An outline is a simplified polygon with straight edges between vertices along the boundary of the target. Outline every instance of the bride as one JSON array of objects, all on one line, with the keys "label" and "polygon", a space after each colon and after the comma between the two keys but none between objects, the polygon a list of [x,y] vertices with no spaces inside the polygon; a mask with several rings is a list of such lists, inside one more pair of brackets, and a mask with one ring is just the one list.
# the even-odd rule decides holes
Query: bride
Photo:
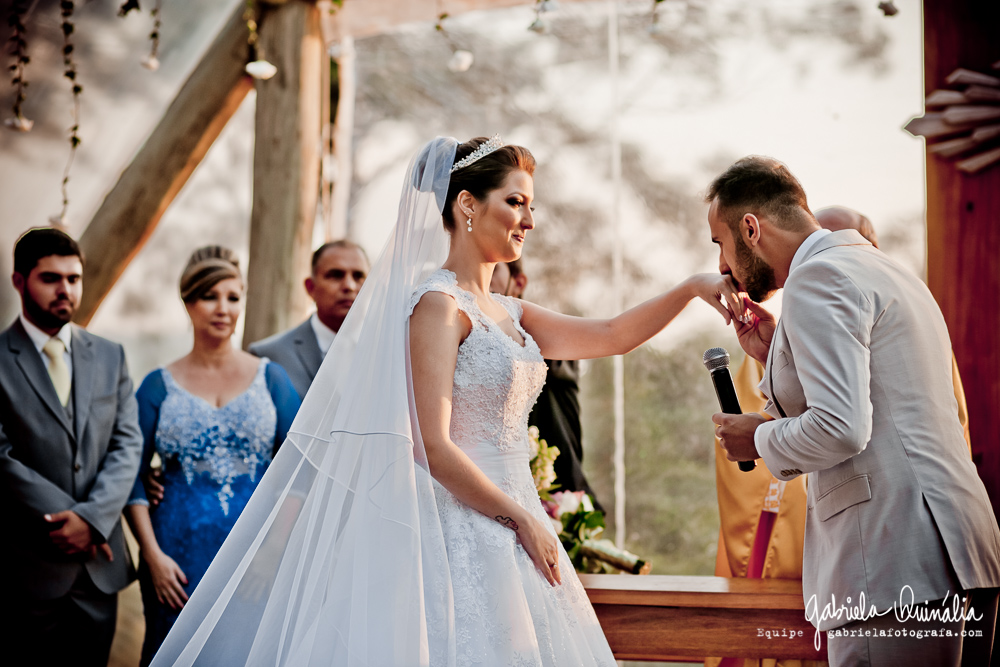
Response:
[{"label": "bride", "polygon": [[610,320],[574,318],[487,291],[495,263],[516,259],[535,224],[532,213],[534,159],[526,149],[479,137],[463,144],[440,137],[424,145],[412,161],[405,180],[396,228],[329,352],[280,451],[156,657],[152,665],[443,665],[614,665],[614,659],[584,591],[539,502],[529,469],[526,419],[546,377],[543,358],[580,359],[627,353],[664,328],[693,298],[700,297],[718,309],[728,323],[737,292],[728,276],[694,275],[671,290]]}]

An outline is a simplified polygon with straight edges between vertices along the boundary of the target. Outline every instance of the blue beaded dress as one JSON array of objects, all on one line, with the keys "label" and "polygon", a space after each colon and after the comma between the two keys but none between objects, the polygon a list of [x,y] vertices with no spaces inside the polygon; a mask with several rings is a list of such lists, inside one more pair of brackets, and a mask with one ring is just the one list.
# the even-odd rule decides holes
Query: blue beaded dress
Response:
[{"label": "blue beaded dress", "polygon": [[[154,450],[163,463],[164,501],[150,510],[150,519],[160,549],[174,560],[189,579],[184,591],[190,596],[235,523],[270,462],[275,450],[284,440],[299,405],[298,395],[282,367],[263,359],[249,388],[224,406],[217,407],[183,389],[164,367],[147,375],[136,395],[144,441],[143,463],[128,504],[148,504],[141,480],[149,471]],[[148,568],[141,560],[139,571],[146,625],[141,665],[148,664],[180,613],[158,602]]]}]

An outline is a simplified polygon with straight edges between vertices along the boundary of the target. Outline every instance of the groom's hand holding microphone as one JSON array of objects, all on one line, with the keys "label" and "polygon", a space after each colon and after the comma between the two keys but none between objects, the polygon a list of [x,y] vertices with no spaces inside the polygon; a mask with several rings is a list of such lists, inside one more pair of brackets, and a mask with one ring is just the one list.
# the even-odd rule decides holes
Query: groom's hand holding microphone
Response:
[{"label": "groom's hand holding microphone", "polygon": [[754,434],[758,426],[767,421],[758,413],[744,414],[729,414],[720,412],[713,415],[712,420],[715,424],[715,434],[719,438],[720,446],[725,450],[728,461],[751,462],[760,457],[756,449],[754,438]]},{"label": "groom's hand holding microphone", "polygon": [[730,356],[724,348],[716,347],[706,351],[703,357],[703,363],[710,372],[722,412],[714,414],[712,420],[716,424],[715,433],[727,455],[728,460],[739,462],[739,469],[744,472],[752,472],[755,467],[754,461],[759,457],[754,444],[754,431],[764,420],[759,414],[743,415],[729,368]]},{"label": "groom's hand holding microphone", "polygon": [[[758,413],[742,414],[728,370],[729,356],[723,348],[713,348],[705,353],[703,361],[712,374],[720,404],[721,412],[714,414],[712,418],[715,428],[715,434],[729,461],[739,462],[741,471],[750,472],[755,468],[754,460],[761,457],[756,449],[754,435],[757,428],[767,420]],[[728,306],[737,315],[732,318],[732,323],[739,339],[741,346],[748,355],[765,364],[777,322],[771,314],[744,294],[739,294],[742,303]]]}]

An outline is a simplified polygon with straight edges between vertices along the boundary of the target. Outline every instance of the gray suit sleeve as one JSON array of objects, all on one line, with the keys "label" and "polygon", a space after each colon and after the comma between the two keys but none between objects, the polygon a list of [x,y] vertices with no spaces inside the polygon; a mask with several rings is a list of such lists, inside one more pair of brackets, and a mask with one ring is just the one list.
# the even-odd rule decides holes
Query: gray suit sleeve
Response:
[{"label": "gray suit sleeve", "polygon": [[138,423],[138,410],[122,347],[118,346],[119,359],[118,404],[112,435],[98,475],[86,500],[70,508],[90,524],[106,541],[109,537],[125,505],[136,478],[142,452],[142,438]]},{"label": "gray suit sleeve", "polygon": [[810,261],[796,270],[786,285],[782,317],[790,348],[780,352],[792,355],[807,407],[802,415],[768,422],[758,428],[756,440],[758,451],[772,471],[794,469],[806,473],[829,468],[863,451],[871,435],[873,411],[870,394],[870,334],[873,323],[872,305],[848,276],[817,261]]}]

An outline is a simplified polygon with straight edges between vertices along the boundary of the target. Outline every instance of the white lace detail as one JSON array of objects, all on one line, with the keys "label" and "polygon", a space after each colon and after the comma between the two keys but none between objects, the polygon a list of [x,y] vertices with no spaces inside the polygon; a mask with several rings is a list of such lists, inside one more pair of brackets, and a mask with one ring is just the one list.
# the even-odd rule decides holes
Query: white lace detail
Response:
[{"label": "white lace detail", "polygon": [[528,446],[526,428],[528,415],[543,386],[547,369],[538,347],[533,338],[520,326],[521,307],[514,301],[498,294],[493,297],[505,308],[525,342],[523,347],[511,338],[491,319],[482,312],[474,295],[458,287],[454,273],[441,268],[416,289],[410,303],[410,313],[423,295],[430,291],[442,292],[454,298],[459,308],[472,321],[472,330],[459,348],[454,384],[452,413],[462,419],[452,418],[451,437],[462,449],[489,441],[500,450],[522,449],[526,452]]},{"label": "white lace detail", "polygon": [[[559,549],[563,585],[551,587],[523,549],[515,532],[464,504],[438,483],[433,484],[453,586],[456,660],[457,667],[535,667],[616,665],[595,614],[564,550]],[[454,441],[496,485],[555,534],[542,506],[530,473],[526,418],[544,383],[546,368],[537,344],[520,325],[522,310],[518,301],[499,295],[491,296],[506,309],[526,344],[522,347],[481,311],[474,296],[458,287],[453,273],[443,269],[434,273],[415,290],[410,302],[410,313],[425,293],[435,290],[452,296],[472,323],[472,331],[460,346],[454,379],[451,435]]]}]

